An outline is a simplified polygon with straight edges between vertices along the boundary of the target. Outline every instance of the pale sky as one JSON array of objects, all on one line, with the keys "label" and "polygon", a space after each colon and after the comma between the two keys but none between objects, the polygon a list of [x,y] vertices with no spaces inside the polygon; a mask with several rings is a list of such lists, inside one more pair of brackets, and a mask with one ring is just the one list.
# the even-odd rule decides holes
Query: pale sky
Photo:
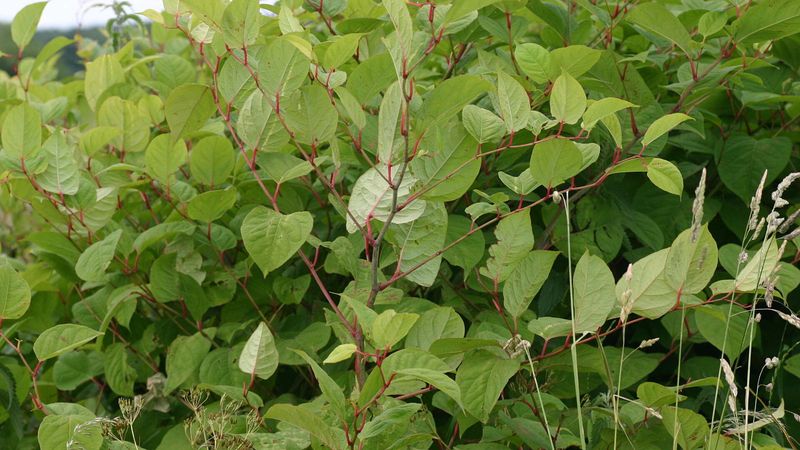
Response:
[{"label": "pale sky", "polygon": [[[73,28],[78,26],[91,27],[104,24],[112,15],[110,11],[99,8],[88,8],[92,5],[99,3],[108,4],[111,0],[50,0],[44,10],[39,27],[41,29],[62,29]],[[27,5],[42,0],[0,0],[0,22],[10,22],[19,10]],[[132,6],[133,12],[139,12],[149,9],[162,10],[163,6],[162,0],[127,0]]]}]

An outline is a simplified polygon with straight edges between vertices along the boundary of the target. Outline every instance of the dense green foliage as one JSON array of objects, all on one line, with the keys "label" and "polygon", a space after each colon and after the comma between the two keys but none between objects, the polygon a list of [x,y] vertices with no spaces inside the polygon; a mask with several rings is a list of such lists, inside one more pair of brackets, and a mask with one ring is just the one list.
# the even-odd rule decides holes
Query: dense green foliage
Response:
[{"label": "dense green foliage", "polygon": [[[0,80],[0,448],[426,449],[587,448],[684,449],[797,448],[800,431],[800,319],[798,310],[798,144],[800,140],[800,4],[797,0],[727,1],[387,0],[283,0],[268,6],[253,0],[164,0],[164,12],[145,11],[153,26],[141,27],[121,8],[105,45],[56,37],[36,52],[27,54],[44,2],[24,8],[11,26],[13,72]],[[76,47],[86,69],[70,77],[53,70],[64,50]]]}]

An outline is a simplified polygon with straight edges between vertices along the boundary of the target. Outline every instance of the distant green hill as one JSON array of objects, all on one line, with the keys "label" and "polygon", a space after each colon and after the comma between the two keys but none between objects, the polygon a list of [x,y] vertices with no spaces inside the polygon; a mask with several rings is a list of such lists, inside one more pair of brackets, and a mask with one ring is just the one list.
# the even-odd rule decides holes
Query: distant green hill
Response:
[{"label": "distant green hill", "polygon": [[[75,36],[77,29],[69,30],[42,30],[37,33],[33,40],[25,50],[24,56],[35,56],[46,43],[57,36],[65,36],[71,38]],[[71,74],[83,69],[81,61],[77,56],[75,45],[64,48],[58,64],[59,74],[63,76]],[[16,48],[11,38],[10,24],[6,23],[0,23],[0,52],[13,55],[17,52]],[[14,57],[9,57],[5,58],[0,58],[0,71],[11,73],[16,62]],[[86,38],[102,40],[103,36],[99,28],[93,28],[91,29],[81,29],[80,34]]]}]

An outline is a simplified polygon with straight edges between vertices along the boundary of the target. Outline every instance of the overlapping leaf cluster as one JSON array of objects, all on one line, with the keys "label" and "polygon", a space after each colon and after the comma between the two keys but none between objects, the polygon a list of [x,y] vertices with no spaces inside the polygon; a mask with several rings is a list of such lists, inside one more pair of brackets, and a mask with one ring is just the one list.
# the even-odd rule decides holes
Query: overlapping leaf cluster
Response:
[{"label": "overlapping leaf cluster", "polygon": [[[2,220],[0,272],[0,448],[333,448],[495,449],[514,448],[796,448],[799,364],[797,303],[797,175],[800,104],[800,4],[794,0],[741,2],[473,0],[281,0],[270,6],[254,0],[164,0],[164,11],[144,11],[150,28],[118,29],[109,43],[55,38],[37,56],[16,61],[14,74],[0,74],[0,216]],[[13,21],[12,37],[21,52],[31,40],[45,3],[26,6]],[[86,70],[75,77],[59,78],[54,63],[68,45],[77,45]]]}]

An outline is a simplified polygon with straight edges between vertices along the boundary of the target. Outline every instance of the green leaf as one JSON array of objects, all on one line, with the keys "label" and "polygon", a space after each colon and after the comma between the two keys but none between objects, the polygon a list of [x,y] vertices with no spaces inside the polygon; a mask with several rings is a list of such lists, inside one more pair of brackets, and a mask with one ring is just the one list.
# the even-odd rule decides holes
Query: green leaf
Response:
[{"label": "green leaf", "polygon": [[350,91],[343,87],[340,86],[334,89],[346,114],[350,119],[357,129],[362,130],[366,125],[366,115],[358,101]]},{"label": "green leaf", "polygon": [[726,141],[721,153],[718,167],[719,175],[724,185],[745,202],[749,203],[757,188],[765,170],[767,170],[766,185],[772,184],[782,172],[789,162],[792,152],[792,141],[786,137],[778,137],[757,139],[744,134],[735,134]]},{"label": "green leaf", "polygon": [[309,162],[286,153],[278,152],[263,152],[258,154],[258,160],[259,166],[263,167],[271,179],[280,184],[306,175],[312,171],[313,167]]},{"label": "green leaf", "polygon": [[181,11],[188,11],[192,13],[194,19],[204,23],[216,31],[222,31],[220,23],[224,12],[224,3],[217,0],[181,0]]},{"label": "green leaf", "polygon": [[357,349],[354,344],[340,344],[332,350],[328,357],[322,362],[325,364],[331,364],[336,363],[347,360],[354,354]]},{"label": "green leaf", "polygon": [[370,439],[391,432],[393,428],[410,422],[413,415],[419,411],[422,405],[415,403],[402,404],[385,409],[379,414],[367,422],[359,436],[362,439]]},{"label": "green leaf", "polygon": [[31,290],[27,283],[12,267],[5,265],[0,265],[0,320],[13,319],[18,319],[22,317],[29,308],[31,300]]},{"label": "green leaf", "polygon": [[667,405],[675,403],[677,397],[679,401],[685,400],[686,396],[680,395],[676,396],[674,388],[669,388],[653,382],[643,382],[637,388],[637,397],[646,405],[652,408],[660,408]]},{"label": "green leaf", "polygon": [[39,335],[34,343],[33,348],[37,358],[42,361],[55,357],[75,349],[93,340],[103,334],[95,330],[82,325],[72,324],[59,324],[47,329]]},{"label": "green leaf", "polygon": [[581,167],[579,171],[580,172],[587,168],[597,161],[599,157],[600,153],[600,148],[599,144],[593,143],[575,143],[581,153],[582,158]]},{"label": "green leaf", "polygon": [[515,132],[527,127],[530,111],[530,102],[526,91],[514,78],[504,72],[497,72],[498,81],[496,98],[497,97],[498,110],[505,123],[508,132]]},{"label": "green leaf", "polygon": [[207,329],[202,332],[196,333],[190,336],[179,336],[174,339],[170,345],[166,354],[166,368],[167,380],[164,389],[164,393],[168,394],[181,386],[192,377],[196,375],[201,364],[211,347],[211,340],[214,334],[215,329]]},{"label": "green leaf", "polygon": [[411,53],[410,47],[413,41],[413,24],[405,2],[401,0],[382,0],[382,4],[388,13],[390,19],[396,31],[396,35],[395,39],[398,50],[402,60],[407,61],[410,59]]},{"label": "green leaf", "polygon": [[778,246],[774,238],[770,238],[754,255],[750,256],[746,265],[740,270],[736,280],[736,289],[746,292],[751,292],[762,286],[762,284],[767,277],[772,274],[780,259],[780,255]]},{"label": "green leaf", "polygon": [[672,309],[678,302],[677,292],[669,285],[664,274],[664,269],[669,249],[665,249],[648,255],[634,263],[631,268],[632,278],[629,284],[624,277],[618,281],[615,290],[618,302],[621,304],[626,290],[630,289],[631,293],[628,299],[633,305],[632,312],[648,318],[654,319],[662,316]]},{"label": "green leaf", "polygon": [[682,232],[671,245],[665,265],[665,271],[666,279],[672,288],[685,294],[695,294],[701,292],[707,285],[715,273],[718,264],[718,251],[716,243],[708,230],[708,226],[704,226],[697,232],[697,236],[693,236],[691,229]]},{"label": "green leaf", "polygon": [[128,351],[122,343],[114,343],[104,350],[104,367],[105,379],[113,392],[121,396],[130,397],[134,395],[134,384],[136,380],[137,372],[128,362]]},{"label": "green leaf", "polygon": [[467,105],[462,111],[462,118],[463,124],[468,133],[479,143],[496,142],[500,140],[506,133],[506,126],[502,119],[490,111],[474,105]]},{"label": "green leaf", "polygon": [[[465,278],[469,276],[473,269],[481,260],[485,251],[485,240],[481,231],[475,231],[468,235],[473,226],[472,222],[467,218],[459,215],[450,215],[448,218],[445,246],[449,248],[442,255],[446,261],[455,266],[461,267],[464,271]],[[465,235],[467,236],[456,244],[451,246],[450,245]]]},{"label": "green leaf", "polygon": [[394,373],[406,369],[426,369],[438,372],[444,373],[452,371],[452,367],[440,358],[428,352],[414,348],[405,348],[395,352],[390,355],[383,361],[382,368],[384,372],[384,376],[390,376]]},{"label": "green leaf", "polygon": [[212,94],[208,86],[197,84],[187,84],[176,87],[170,94],[165,103],[165,117],[170,128],[173,141],[187,136],[203,127],[208,119],[216,110]]},{"label": "green leaf", "polygon": [[338,112],[331,102],[325,89],[317,85],[313,85],[302,89],[300,101],[294,101],[285,107],[285,114],[287,126],[294,134],[296,140],[300,143],[315,146],[328,141],[334,137],[338,121]]},{"label": "green leaf", "polygon": [[449,22],[460,18],[470,13],[491,5],[500,1],[501,0],[461,0],[455,3],[454,1],[452,8],[447,13],[446,20]]},{"label": "green leaf", "polygon": [[394,310],[390,309],[379,314],[372,323],[372,336],[376,348],[391,348],[405,337],[419,317],[419,315],[411,313],[398,313]]},{"label": "green leaf", "polygon": [[9,111],[3,124],[1,136],[3,147],[12,158],[19,159],[29,159],[35,156],[40,149],[42,137],[41,127],[42,125],[39,111],[30,106],[26,102],[13,108]]},{"label": "green leaf", "polygon": [[539,84],[544,83],[550,79],[549,75],[551,63],[550,53],[543,47],[534,43],[524,43],[516,47],[515,54],[518,63],[523,72],[535,83]]},{"label": "green leaf", "polygon": [[444,338],[436,341],[431,345],[430,350],[431,353],[442,358],[456,355],[467,352],[474,349],[500,347],[500,345],[497,340],[468,338]]},{"label": "green leaf", "polygon": [[672,113],[661,117],[653,122],[644,134],[642,141],[642,145],[646,147],[654,141],[674,128],[681,123],[688,120],[695,120],[691,117],[682,113]]},{"label": "green leaf", "polygon": [[156,243],[168,241],[178,235],[191,235],[195,229],[195,225],[185,221],[178,222],[167,222],[156,225],[146,230],[137,236],[133,243],[133,249],[141,254],[148,248]]},{"label": "green leaf", "polygon": [[573,286],[574,284],[575,329],[577,333],[589,332],[594,333],[603,325],[616,305],[615,284],[613,274],[602,259],[587,252],[581,258],[575,268]]},{"label": "green leaf", "polygon": [[377,153],[379,160],[387,164],[395,162],[401,153],[395,154],[395,139],[398,133],[398,121],[403,103],[403,96],[399,81],[390,85],[386,91],[381,102],[378,117],[378,132]]},{"label": "green leaf", "polygon": [[626,17],[628,21],[643,28],[647,31],[667,40],[681,48],[685,54],[691,55],[692,44],[692,40],[688,32],[679,19],[672,13],[661,2],[649,2],[647,3],[639,4],[630,11]]},{"label": "green leaf", "polygon": [[89,130],[80,137],[79,145],[82,151],[88,156],[92,156],[105,147],[113,140],[122,136],[123,131],[117,127],[103,126],[99,126]]},{"label": "green leaf", "polygon": [[723,29],[727,22],[727,16],[724,12],[714,11],[708,11],[701,16],[698,23],[698,32],[703,35],[704,39],[717,33]]},{"label": "green leaf", "polygon": [[23,7],[14,17],[11,24],[11,37],[13,41],[20,50],[24,49],[31,41],[35,34],[43,11],[48,2],[39,2],[29,4]]},{"label": "green leaf", "polygon": [[306,79],[309,69],[309,61],[298,49],[284,38],[274,40],[267,48],[258,66],[258,74],[267,97],[271,100],[277,96],[286,98],[300,88]]},{"label": "green leaf", "polygon": [[440,391],[455,401],[463,410],[461,394],[461,390],[459,384],[454,381],[446,375],[440,372],[428,369],[420,368],[410,368],[397,371],[398,375],[407,376],[424,382],[435,387]]},{"label": "green leaf", "polygon": [[98,124],[102,126],[114,127],[122,131],[122,134],[112,140],[110,144],[119,149],[128,152],[139,152],[145,150],[150,138],[150,126],[149,119],[146,115],[142,114],[135,103],[120,98],[115,96],[109,98],[102,102],[97,115],[98,119]]},{"label": "green leaf", "polygon": [[236,126],[237,131],[247,148],[253,149],[257,148],[269,151],[277,150],[288,141],[289,136],[275,112],[271,103],[274,99],[268,98],[261,91],[257,90],[249,96],[240,110]]},{"label": "green leaf", "polygon": [[323,421],[319,415],[304,407],[286,404],[276,404],[269,408],[264,417],[268,419],[273,419],[291,424],[308,432],[317,439],[327,448],[334,450],[343,450],[347,448],[344,432],[340,429],[332,427]]},{"label": "green leaf", "polygon": [[85,85],[85,93],[87,102],[92,109],[96,109],[98,101],[101,97],[103,93],[111,87],[125,80],[125,72],[116,55],[104,55],[86,64]]},{"label": "green leaf", "polygon": [[800,30],[800,5],[792,0],[769,0],[754,4],[738,19],[732,24],[733,32],[733,37],[737,44],[744,46],[754,43],[780,39],[796,33]]},{"label": "green leaf", "polygon": [[[368,218],[384,222],[388,219],[392,209],[393,199],[393,191],[387,182],[389,171],[387,165],[380,165],[369,169],[363,173],[354,184],[348,205],[347,228],[348,232],[353,233],[357,231],[359,226],[365,226]],[[413,200],[395,214],[392,220],[392,224],[401,224],[410,222],[420,217],[426,209],[426,202],[421,200]],[[393,170],[391,175],[395,181],[400,183],[397,187],[397,205],[403,204],[409,197],[418,179],[410,173],[406,173],[400,181],[397,170]],[[358,226],[354,223],[353,218],[357,222]]]},{"label": "green leaf", "polygon": [[255,207],[245,218],[242,224],[241,232],[245,247],[265,276],[270,272],[280,267],[296,253],[310,235],[313,227],[313,218],[311,214],[305,211],[284,215],[264,207]]},{"label": "green leaf", "polygon": [[424,122],[424,129],[429,129],[436,125],[446,122],[479,96],[489,91],[491,84],[476,75],[461,75],[449,79],[441,83],[426,97],[421,114],[421,118]]},{"label": "green leaf", "polygon": [[398,248],[399,256],[399,267],[401,271],[415,270],[407,275],[406,279],[422,286],[432,286],[438,275],[442,257],[437,253],[443,246],[446,238],[448,217],[446,209],[443,203],[428,202],[424,213],[414,221],[393,226],[387,235],[387,239]]},{"label": "green leaf", "polygon": [[194,145],[189,155],[189,161],[192,178],[199,183],[211,186],[218,186],[226,181],[232,172],[235,164],[235,154],[232,146],[229,140],[220,136],[211,136],[201,140]]},{"label": "green leaf", "polygon": [[285,35],[291,33],[302,32],[304,29],[297,18],[295,17],[291,7],[290,7],[285,4],[281,4],[280,10],[278,14],[278,22],[281,33]]},{"label": "green leaf", "polygon": [[47,169],[39,176],[37,181],[43,189],[59,194],[68,195],[73,195],[78,192],[80,180],[78,165],[75,158],[73,146],[68,144],[65,136],[61,130],[53,132],[43,145],[44,153],[48,163]]},{"label": "green leaf", "polygon": [[572,140],[558,138],[547,140],[535,145],[531,156],[530,165],[531,174],[536,181],[547,187],[554,187],[560,184],[579,173],[583,164],[583,157],[581,152]]},{"label": "green leaf", "polygon": [[577,80],[567,73],[562,73],[554,82],[550,95],[550,111],[553,117],[560,122],[568,124],[573,124],[577,122],[585,112],[587,102],[585,93],[583,88]]},{"label": "green leaf", "polygon": [[526,312],[531,302],[547,279],[558,252],[537,250],[531,252],[517,264],[506,281],[503,288],[504,307],[509,314],[516,319]]},{"label": "green leaf", "polygon": [[56,387],[60,390],[73,390],[82,384],[89,381],[92,378],[103,374],[103,355],[95,351],[86,352],[82,351],[75,351],[60,355],[53,366],[53,377]]},{"label": "green leaf", "polygon": [[632,103],[618,98],[608,97],[591,103],[583,114],[583,121],[581,125],[585,130],[590,130],[601,120],[623,109],[635,107]]},{"label": "green leaf", "polygon": [[145,163],[148,174],[156,180],[166,185],[170,185],[174,180],[175,174],[186,161],[187,157],[187,151],[185,143],[181,140],[175,142],[170,139],[170,135],[163,134],[155,137],[148,146],[145,153]]},{"label": "green leaf", "polygon": [[482,274],[499,282],[506,280],[519,262],[526,258],[533,248],[534,240],[531,224],[530,213],[527,209],[504,217],[498,224],[495,231],[497,242],[490,247],[489,252],[490,257],[486,263],[486,267],[480,270]]},{"label": "green leaf", "polygon": [[498,175],[502,183],[513,192],[518,195],[527,195],[540,185],[533,177],[529,168],[526,168],[520,175],[515,177],[501,171]]},{"label": "green leaf", "polygon": [[268,326],[264,322],[260,322],[258,326],[248,339],[241,352],[238,363],[240,370],[254,377],[264,379],[268,379],[276,372],[279,362],[278,353],[273,336]]},{"label": "green leaf", "polygon": [[104,443],[102,426],[98,423],[92,423],[94,414],[77,414],[49,415],[44,417],[38,429],[38,443],[41,450],[62,450],[71,446],[88,450],[99,450]]},{"label": "green leaf", "polygon": [[335,412],[341,421],[346,421],[346,414],[347,410],[346,403],[342,388],[310,357],[304,351],[294,350],[307,364],[311,366],[314,375],[324,396]]},{"label": "green leaf", "polygon": [[337,37],[326,49],[323,59],[323,64],[326,69],[333,69],[338,67],[345,63],[353,57],[357,50],[360,40],[363,35],[360,33],[352,33]]},{"label": "green leaf", "polygon": [[663,417],[662,422],[667,431],[683,450],[692,450],[702,446],[706,438],[709,434],[709,426],[705,418],[701,415],[688,409],[680,408],[676,408],[671,405],[662,409],[661,413]]},{"label": "green leaf", "polygon": [[366,104],[371,100],[379,93],[383,91],[391,84],[397,80],[395,70],[391,56],[387,52],[382,52],[369,58],[358,65],[348,77],[347,88],[361,104]]},{"label": "green leaf", "polygon": [[208,191],[200,194],[192,199],[188,204],[187,212],[190,218],[203,222],[212,222],[222,217],[229,209],[233,207],[236,201],[236,191],[231,188],[223,190]]},{"label": "green leaf", "polygon": [[423,313],[409,331],[405,343],[405,348],[419,348],[423,350],[428,350],[433,343],[439,339],[448,338],[459,339],[464,337],[465,333],[465,326],[463,321],[456,311],[450,307],[435,307]]},{"label": "green leaf", "polygon": [[118,243],[122,234],[122,230],[118,230],[108,235],[104,239],[93,244],[84,250],[77,262],[75,268],[76,274],[82,279],[86,281],[102,281],[105,277],[105,271],[109,266],[115,254]]},{"label": "green leaf", "polygon": [[259,33],[261,14],[258,0],[232,0],[225,8],[222,18],[222,26],[225,42],[228,46],[235,48],[247,47],[255,43]]},{"label": "green leaf", "polygon": [[555,79],[564,72],[575,78],[579,77],[591,69],[598,61],[603,54],[601,51],[582,45],[572,45],[565,47],[557,48],[550,52],[551,63],[549,69],[550,79]]},{"label": "green leaf", "polygon": [[485,423],[489,420],[489,416],[503,390],[512,376],[516,374],[519,367],[518,361],[500,358],[490,352],[483,350],[477,350],[467,354],[456,374],[456,381],[461,390],[465,409],[475,417]]},{"label": "green leaf", "polygon": [[647,176],[654,185],[664,191],[680,197],[682,196],[684,184],[682,175],[680,171],[675,165],[668,161],[659,158],[655,158],[647,164]]}]

